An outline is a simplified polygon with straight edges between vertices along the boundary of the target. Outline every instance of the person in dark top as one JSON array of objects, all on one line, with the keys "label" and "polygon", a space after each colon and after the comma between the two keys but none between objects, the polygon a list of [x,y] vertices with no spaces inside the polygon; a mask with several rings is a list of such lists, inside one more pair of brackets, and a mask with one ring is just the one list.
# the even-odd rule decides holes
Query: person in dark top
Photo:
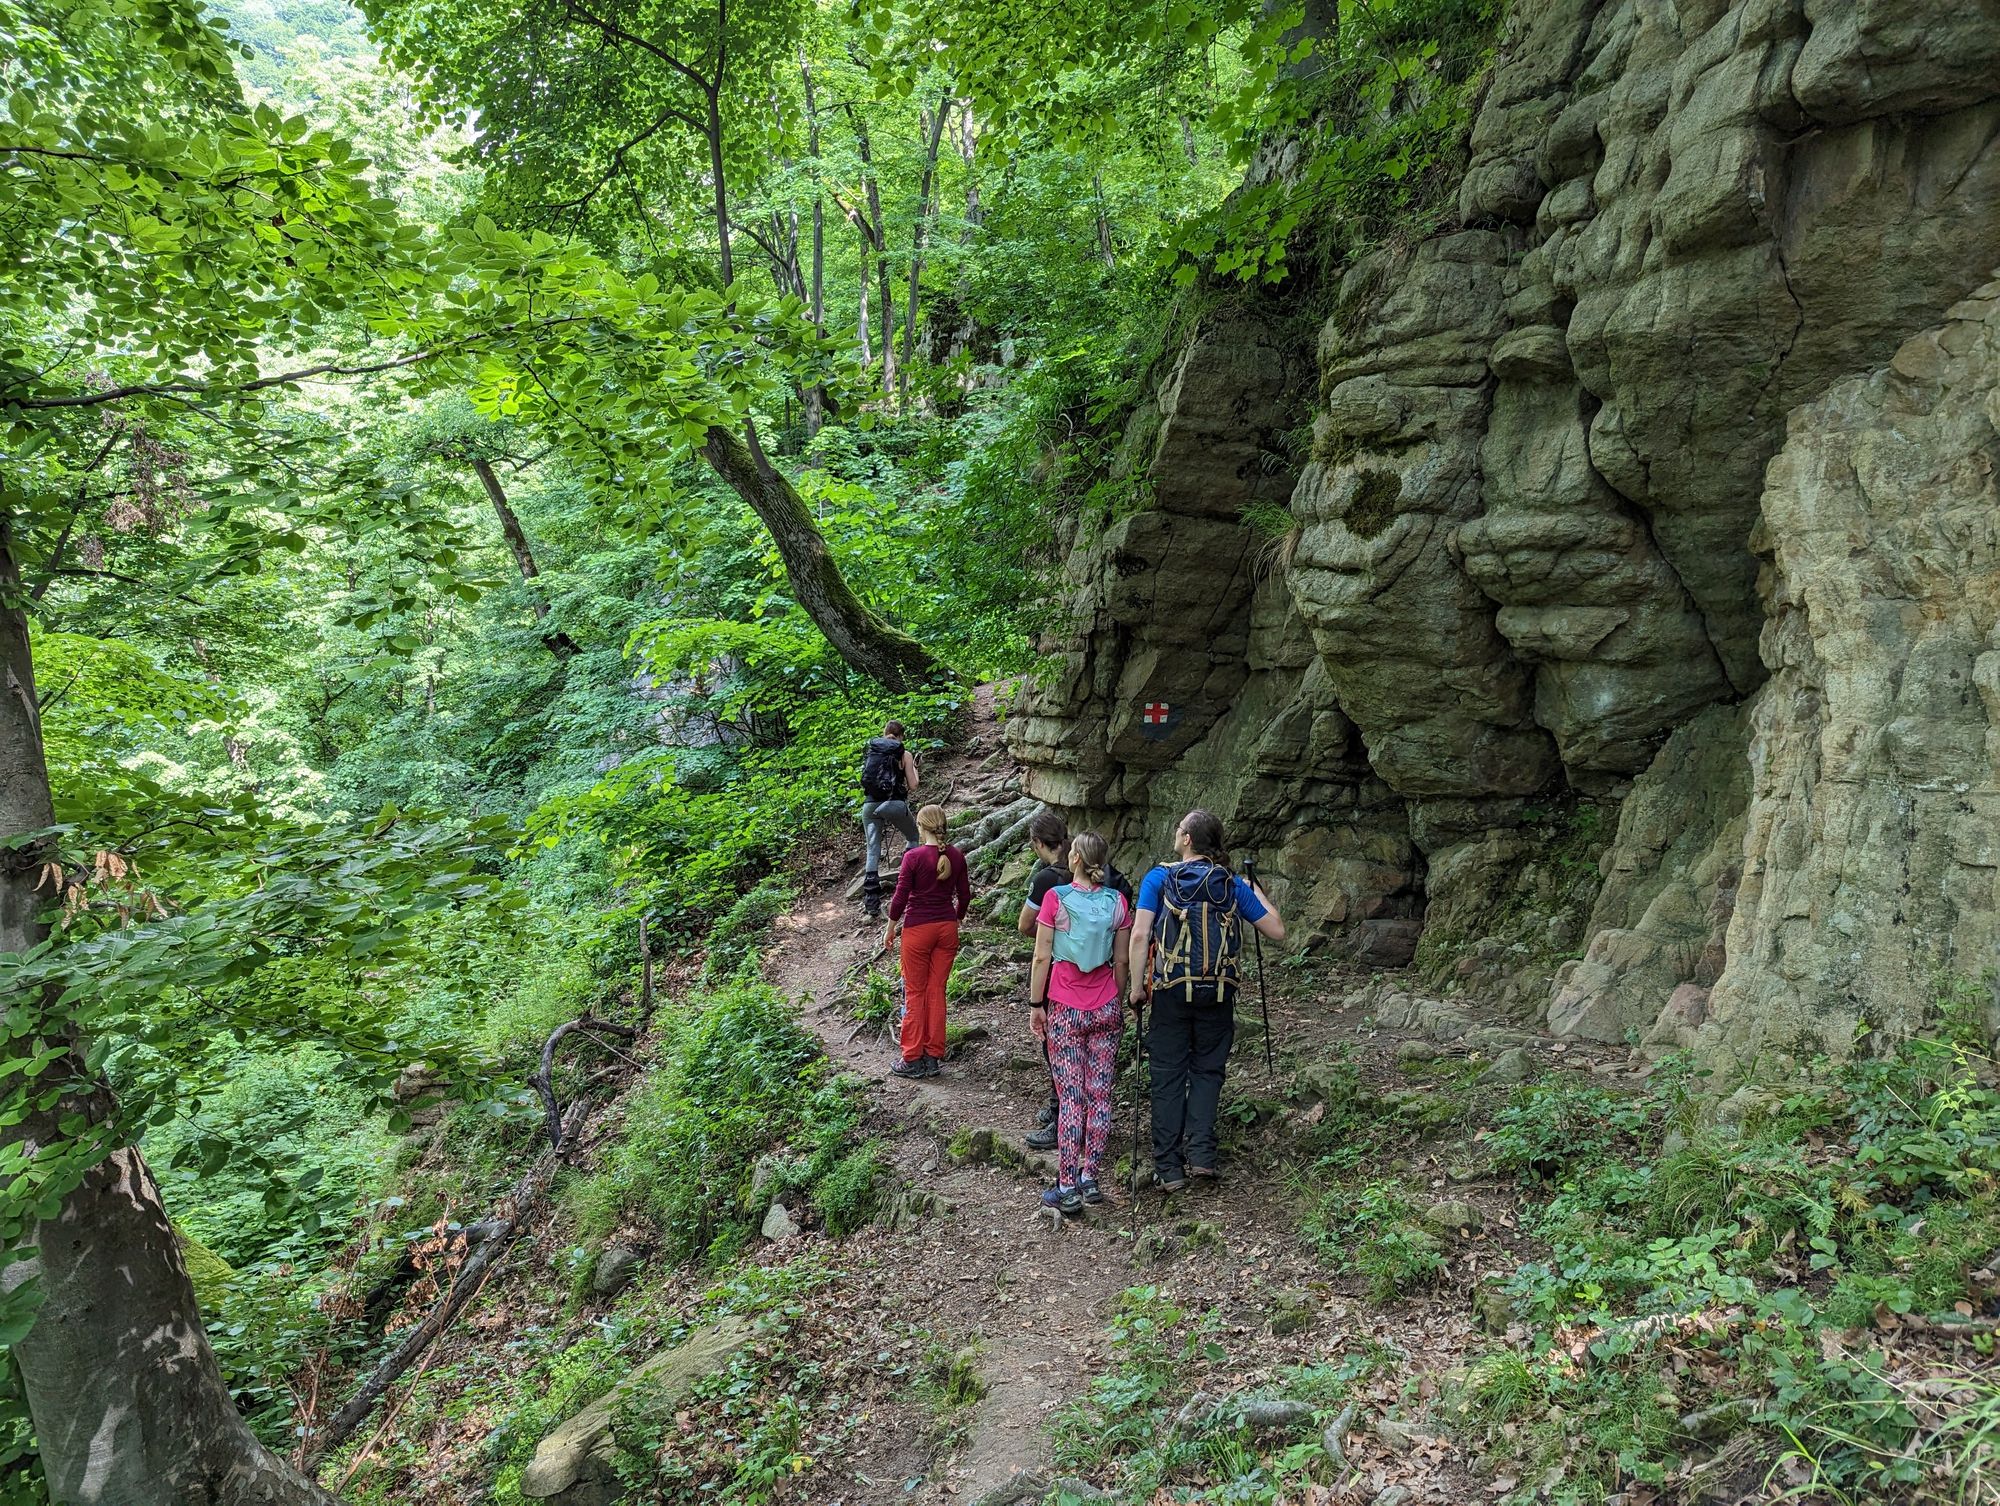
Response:
[{"label": "person in dark top", "polygon": [[863,906],[868,920],[880,919],[881,895],[879,869],[885,828],[892,827],[903,834],[907,844],[914,847],[919,839],[908,801],[920,789],[920,774],[915,757],[904,742],[905,730],[900,721],[887,721],[882,734],[868,743],[864,751],[861,780],[865,799],[860,812],[865,836],[865,862],[863,878]]},{"label": "person in dark top", "polygon": [[[1046,808],[1036,813],[1027,827],[1028,844],[1038,861],[1029,881],[1028,892],[1017,918],[1017,931],[1031,941],[1037,937],[1037,919],[1045,896],[1057,886],[1071,882],[1069,830],[1062,816]],[[1047,1150],[1056,1148],[1059,1097],[1051,1069],[1050,1095],[1038,1116],[1035,1126],[1022,1141],[1030,1149]],[[1106,884],[1123,895],[1129,907],[1135,900],[1130,882],[1113,866],[1108,866]],[[1046,1040],[1041,1043],[1046,1062],[1050,1059]]]},{"label": "person in dark top", "polygon": [[947,840],[947,816],[941,805],[931,804],[918,811],[915,822],[923,843],[905,851],[891,902],[885,945],[893,947],[901,930],[900,962],[905,985],[906,1008],[901,1037],[901,1060],[891,1071],[902,1078],[937,1076],[946,1050],[946,985],[959,945],[959,926],[970,906],[968,866],[963,852]]}]

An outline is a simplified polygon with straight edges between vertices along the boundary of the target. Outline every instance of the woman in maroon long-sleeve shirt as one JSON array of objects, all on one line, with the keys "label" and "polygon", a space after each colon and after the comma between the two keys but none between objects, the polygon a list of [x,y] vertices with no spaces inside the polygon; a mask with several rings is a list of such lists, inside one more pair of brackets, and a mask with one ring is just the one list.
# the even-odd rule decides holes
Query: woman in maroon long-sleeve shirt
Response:
[{"label": "woman in maroon long-sleeve shirt", "polygon": [[905,850],[890,906],[889,945],[901,930],[901,964],[905,985],[906,1008],[901,1037],[901,1061],[891,1069],[895,1075],[914,1078],[938,1075],[945,1054],[946,985],[959,945],[959,924],[971,905],[965,854],[947,841],[947,819],[942,805],[923,806],[915,819],[923,844]]}]

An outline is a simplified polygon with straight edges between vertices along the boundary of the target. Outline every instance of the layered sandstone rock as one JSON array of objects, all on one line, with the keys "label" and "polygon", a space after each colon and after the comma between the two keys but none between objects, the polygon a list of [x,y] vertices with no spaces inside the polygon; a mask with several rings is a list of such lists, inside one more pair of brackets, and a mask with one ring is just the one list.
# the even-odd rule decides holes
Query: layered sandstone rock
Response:
[{"label": "layered sandstone rock", "polygon": [[[1898,345],[1941,320],[2000,264],[2000,27],[1990,8],[1929,0],[1518,0],[1472,133],[1456,229],[1348,266],[1314,358],[1278,292],[1216,308],[1160,374],[1127,439],[1120,515],[1081,520],[1067,568],[1070,620],[1060,683],[1025,702],[1010,731],[1034,793],[1113,827],[1129,861],[1160,852],[1181,810],[1206,803],[1264,855],[1281,900],[1316,933],[1375,963],[1420,962],[1485,1004],[1541,1011],[1560,1032],[1733,1054],[1847,1048],[1858,1019],[1914,1029],[1937,970],[1989,966],[1992,882],[1988,714],[2000,661],[1975,609],[1993,581],[1977,532],[1977,366],[1989,329],[1977,298],[1928,341]],[[1921,431],[1943,461],[1925,474],[1883,434]],[[1896,493],[1802,479],[1845,463]],[[1311,409],[1310,455],[1286,442]],[[1289,506],[1292,533],[1273,538],[1273,503]]]},{"label": "layered sandstone rock", "polygon": [[1893,1040],[1920,1031],[1938,997],[1957,980],[1991,982],[2000,963],[2000,279],[1952,309],[1947,323],[1902,345],[1886,369],[1841,383],[1793,415],[1788,443],[1769,469],[1759,539],[1770,548],[1762,655],[1772,674],[1752,709],[1749,748],[1750,789],[1741,888],[1727,932],[1727,964],[1714,988],[1699,1041],[1720,1056],[1749,1064],[1763,1051],[1845,1053],[1865,1026]]}]

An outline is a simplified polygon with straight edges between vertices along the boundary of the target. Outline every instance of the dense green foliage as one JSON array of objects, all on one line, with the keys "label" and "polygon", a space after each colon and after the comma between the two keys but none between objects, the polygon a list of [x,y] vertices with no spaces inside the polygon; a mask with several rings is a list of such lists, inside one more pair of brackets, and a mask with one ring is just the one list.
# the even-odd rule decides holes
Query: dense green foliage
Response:
[{"label": "dense green foliage", "polygon": [[[1911,1042],[1895,1057],[1858,1062],[1833,1074],[1830,1086],[1762,1096],[1736,1124],[1719,1124],[1686,1066],[1664,1070],[1641,1101],[1550,1083],[1525,1087],[1499,1116],[1492,1145],[1499,1162],[1536,1174],[1556,1188],[1535,1226],[1551,1257],[1523,1265],[1504,1286],[1506,1300],[1538,1337],[1531,1354],[1497,1353],[1472,1371],[1465,1398],[1475,1419],[1515,1423],[1525,1476],[1562,1461],[1561,1500],[1590,1501],[1628,1481],[1660,1481],[1684,1462],[1691,1439],[1683,1414],[1733,1407],[1717,1435],[1747,1426],[1768,1436],[1767,1453],[1818,1487],[1870,1498],[1950,1479],[1932,1472],[1950,1442],[1885,1377],[1888,1344],[1902,1320],[1955,1322],[1973,1274],[2000,1245],[2000,1094],[1991,1085],[1991,1064],[1963,1039]],[[1971,1448],[1984,1412],[1970,1408],[1955,1423],[1957,1442]]]},{"label": "dense green foliage", "polygon": [[704,1255],[714,1264],[738,1250],[772,1202],[797,1189],[813,1198],[837,1232],[850,1231],[872,1211],[872,1152],[852,1144],[860,1121],[853,1083],[831,1076],[815,1039],[799,1024],[786,1000],[762,984],[736,983],[708,999],[691,1017],[669,1020],[662,1031],[663,1064],[627,1102],[626,1132],[597,1173],[571,1191],[584,1234],[601,1238],[630,1217],[652,1230],[670,1260]]}]

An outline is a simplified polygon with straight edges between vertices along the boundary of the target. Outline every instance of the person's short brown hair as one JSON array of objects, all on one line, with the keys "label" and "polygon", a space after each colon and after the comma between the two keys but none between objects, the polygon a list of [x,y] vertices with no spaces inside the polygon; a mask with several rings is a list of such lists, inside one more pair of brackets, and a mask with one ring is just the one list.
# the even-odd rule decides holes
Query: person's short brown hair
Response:
[{"label": "person's short brown hair", "polygon": [[884,735],[893,738],[902,739],[906,733],[901,721],[891,720],[885,724]]},{"label": "person's short brown hair", "polygon": [[1061,815],[1045,808],[1031,818],[1027,830],[1030,841],[1057,851],[1061,855],[1060,862],[1066,864],[1070,835],[1065,821]]},{"label": "person's short brown hair", "polygon": [[1219,818],[1205,809],[1198,808],[1189,812],[1179,824],[1179,830],[1187,835],[1196,854],[1225,868],[1229,867],[1230,859],[1225,843],[1223,825]]}]

